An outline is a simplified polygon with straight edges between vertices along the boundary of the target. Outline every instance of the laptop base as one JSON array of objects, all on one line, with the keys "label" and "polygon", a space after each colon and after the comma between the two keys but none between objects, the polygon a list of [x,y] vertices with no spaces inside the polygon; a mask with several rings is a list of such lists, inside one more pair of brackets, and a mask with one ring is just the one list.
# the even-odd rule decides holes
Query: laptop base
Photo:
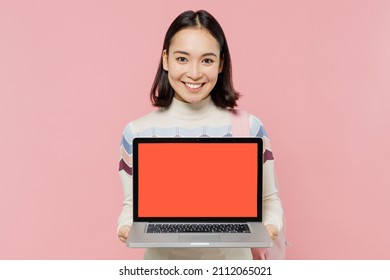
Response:
[{"label": "laptop base", "polygon": [[272,247],[273,243],[262,223],[249,223],[251,229],[251,233],[164,233],[154,234],[156,233],[141,234],[145,232],[148,223],[135,222],[132,227],[127,242],[127,246],[131,248],[211,248],[267,248]]}]

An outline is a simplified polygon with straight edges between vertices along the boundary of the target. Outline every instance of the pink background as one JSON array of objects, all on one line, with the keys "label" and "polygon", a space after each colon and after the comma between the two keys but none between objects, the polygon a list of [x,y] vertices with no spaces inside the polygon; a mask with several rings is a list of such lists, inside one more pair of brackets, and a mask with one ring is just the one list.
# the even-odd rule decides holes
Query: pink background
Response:
[{"label": "pink background", "polygon": [[205,9],[214,14],[224,28],[231,49],[235,87],[244,95],[239,105],[262,119],[272,140],[280,189],[287,215],[288,240],[294,245],[287,250],[288,259],[385,259],[390,257],[390,227],[387,216],[390,211],[389,143],[390,139],[390,2],[385,0],[315,1],[221,1],[60,1],[40,0],[34,1],[0,0],[0,259],[133,259],[142,257],[142,250],[129,250],[116,238],[116,223],[122,201],[122,191],[117,171],[121,133],[127,122],[150,111],[148,93],[157,67],[164,34],[172,20],[181,12],[188,9]]}]

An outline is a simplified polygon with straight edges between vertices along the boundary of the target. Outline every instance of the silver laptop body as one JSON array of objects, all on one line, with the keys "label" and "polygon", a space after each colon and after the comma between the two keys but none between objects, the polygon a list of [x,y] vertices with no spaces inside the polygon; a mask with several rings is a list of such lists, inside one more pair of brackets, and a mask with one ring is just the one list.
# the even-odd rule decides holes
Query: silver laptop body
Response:
[{"label": "silver laptop body", "polygon": [[262,223],[262,186],[263,144],[261,138],[220,137],[216,138],[210,137],[193,138],[187,137],[163,138],[135,138],[133,142],[133,211],[134,221],[126,245],[131,248],[164,247],[238,247],[260,248],[272,246],[272,241]]}]

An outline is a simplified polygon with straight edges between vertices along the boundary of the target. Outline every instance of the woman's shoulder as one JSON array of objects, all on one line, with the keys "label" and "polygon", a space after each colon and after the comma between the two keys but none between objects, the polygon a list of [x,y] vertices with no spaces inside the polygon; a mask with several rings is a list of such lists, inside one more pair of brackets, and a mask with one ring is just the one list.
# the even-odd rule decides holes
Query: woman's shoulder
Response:
[{"label": "woman's shoulder", "polygon": [[140,131],[147,129],[152,126],[161,122],[162,122],[165,114],[165,110],[163,109],[157,109],[131,121],[126,124],[123,134],[131,138],[135,137]]},{"label": "woman's shoulder", "polygon": [[230,112],[228,113],[239,116],[247,116],[249,117],[249,121],[252,122],[254,121],[258,123],[263,124],[258,116],[251,113],[244,109],[226,109]]},{"label": "woman's shoulder", "polygon": [[263,122],[261,120],[257,115],[252,114],[245,110],[239,109],[230,109],[230,112],[232,121],[234,120],[233,119],[237,120],[239,119],[241,120],[247,117],[249,124],[250,135],[254,137],[267,137]]},{"label": "woman's shoulder", "polygon": [[263,123],[260,118],[256,115],[249,113],[248,114],[249,122],[251,135],[257,137],[262,137],[266,136],[267,138],[267,134]]}]

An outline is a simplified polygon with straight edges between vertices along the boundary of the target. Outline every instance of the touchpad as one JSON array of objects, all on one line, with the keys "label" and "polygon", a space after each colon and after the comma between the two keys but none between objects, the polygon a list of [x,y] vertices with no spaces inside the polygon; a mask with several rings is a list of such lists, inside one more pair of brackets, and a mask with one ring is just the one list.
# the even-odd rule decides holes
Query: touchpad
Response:
[{"label": "touchpad", "polygon": [[216,242],[220,241],[220,236],[217,234],[212,234],[214,235],[208,234],[179,234],[179,241],[186,242]]}]

